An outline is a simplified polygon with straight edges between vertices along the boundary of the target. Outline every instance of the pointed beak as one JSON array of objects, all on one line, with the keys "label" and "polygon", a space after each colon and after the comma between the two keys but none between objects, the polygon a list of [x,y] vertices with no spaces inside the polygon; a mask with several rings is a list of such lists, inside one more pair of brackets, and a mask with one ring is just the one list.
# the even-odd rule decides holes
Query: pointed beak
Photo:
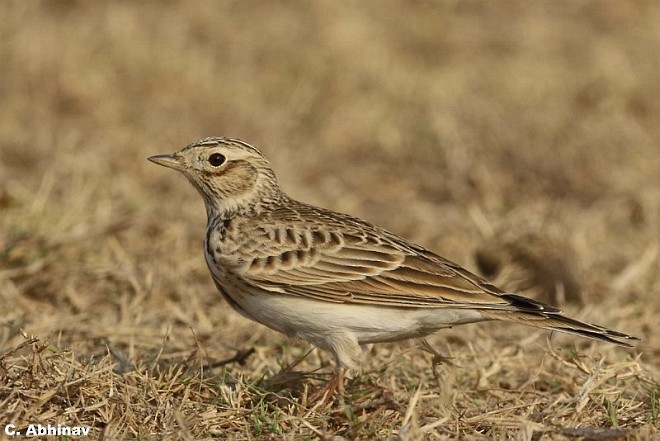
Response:
[{"label": "pointed beak", "polygon": [[161,155],[157,155],[146,158],[150,161],[159,165],[181,171],[184,169],[183,165],[180,157],[174,154],[165,154]]}]

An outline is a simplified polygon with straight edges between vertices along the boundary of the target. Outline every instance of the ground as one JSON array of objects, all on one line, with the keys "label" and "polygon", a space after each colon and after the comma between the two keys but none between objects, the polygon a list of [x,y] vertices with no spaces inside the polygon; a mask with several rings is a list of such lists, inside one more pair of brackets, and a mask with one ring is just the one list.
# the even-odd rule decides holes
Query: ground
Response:
[{"label": "ground", "polygon": [[[653,1],[608,2],[584,1],[293,1],[105,2],[25,0],[1,3],[0,144],[0,427],[38,425],[90,426],[95,439],[397,439],[644,440],[659,436],[660,382],[660,242],[660,4]],[[259,147],[270,158],[283,187],[297,199],[366,218],[489,277],[504,288],[556,304],[575,317],[641,337],[634,350],[506,323],[468,325],[437,333],[428,342],[452,361],[435,366],[418,342],[375,345],[367,355],[362,375],[347,382],[345,399],[327,404],[308,403],[306,397],[323,384],[332,370],[331,356],[239,317],[220,299],[206,270],[202,250],[205,219],[202,201],[183,177],[147,162],[146,156],[173,152],[195,139],[212,135],[237,136]]]}]

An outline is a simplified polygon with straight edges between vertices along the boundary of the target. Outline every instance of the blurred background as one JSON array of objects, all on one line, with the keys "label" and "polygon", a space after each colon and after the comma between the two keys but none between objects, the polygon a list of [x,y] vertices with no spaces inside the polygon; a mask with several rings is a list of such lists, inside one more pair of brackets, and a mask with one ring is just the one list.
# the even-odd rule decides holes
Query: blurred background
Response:
[{"label": "blurred background", "polygon": [[[0,1],[0,392],[0,402],[11,404],[0,421],[87,424],[120,438],[186,431],[187,440],[232,432],[256,440],[266,424],[275,435],[307,433],[312,438],[327,429],[349,437],[382,438],[402,430],[421,389],[432,398],[417,407],[422,422],[456,421],[456,436],[479,433],[498,438],[529,423],[546,427],[645,427],[657,434],[660,363],[660,258],[660,1],[617,1],[427,1],[421,0],[92,2],[80,0]],[[261,407],[270,390],[301,389],[301,381],[285,381],[290,369],[331,371],[330,356],[317,350],[300,364],[310,348],[240,317],[218,298],[201,253],[206,220],[202,200],[183,177],[146,161],[147,156],[175,151],[196,139],[212,135],[239,137],[261,149],[270,159],[284,189],[296,199],[366,218],[492,279],[502,287],[558,305],[576,317],[643,338],[636,351],[553,334],[518,326],[490,323],[439,332],[430,342],[463,368],[444,368],[441,380],[431,368],[431,356],[399,345],[378,345],[367,359],[360,385],[368,423],[352,421],[347,411],[310,413],[303,404]],[[241,366],[234,364],[207,373],[200,366],[229,358],[251,347],[256,351]],[[372,396],[384,396],[379,412],[370,414]],[[310,421],[306,427],[287,416],[293,412]]]},{"label": "blurred background", "polygon": [[[214,135],[238,137],[260,148],[271,161],[284,189],[297,199],[366,218],[516,290],[560,304],[579,316],[644,338],[646,356],[658,362],[660,342],[655,328],[660,308],[658,243],[660,224],[660,3],[653,1],[380,1],[307,1],[90,2],[78,0],[0,2],[0,337],[0,350],[21,343],[20,328],[76,346],[85,354],[105,351],[94,340],[108,339],[134,358],[161,339],[163,327],[173,325],[172,342],[180,335],[182,348],[190,347],[190,325],[223,356],[246,341],[284,339],[238,317],[219,301],[206,270],[201,247],[205,224],[202,200],[182,177],[147,162],[146,156],[172,152],[198,138]],[[527,335],[525,328],[471,327],[462,334],[514,341]],[[221,342],[214,338],[219,329],[230,332]]]}]

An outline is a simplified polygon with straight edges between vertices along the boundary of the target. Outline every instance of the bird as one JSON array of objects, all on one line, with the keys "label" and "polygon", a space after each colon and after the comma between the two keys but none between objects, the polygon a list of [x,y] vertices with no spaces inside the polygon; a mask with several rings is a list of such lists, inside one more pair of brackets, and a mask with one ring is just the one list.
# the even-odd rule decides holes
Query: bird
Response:
[{"label": "bird", "polygon": [[562,332],[629,347],[638,338],[604,327],[570,318],[553,306],[499,288],[457,264],[388,230],[356,217],[300,202],[288,196],[280,186],[269,161],[257,148],[239,139],[227,137],[208,137],[196,141],[173,153],[148,157],[152,162],[181,172],[203,198],[207,215],[207,226],[204,242],[205,259],[216,288],[232,308],[245,317],[286,335],[304,340],[333,354],[335,368],[324,390],[323,399],[333,392],[344,393],[344,375],[359,373],[363,354],[369,344],[425,337],[443,328],[484,321],[501,320]]}]

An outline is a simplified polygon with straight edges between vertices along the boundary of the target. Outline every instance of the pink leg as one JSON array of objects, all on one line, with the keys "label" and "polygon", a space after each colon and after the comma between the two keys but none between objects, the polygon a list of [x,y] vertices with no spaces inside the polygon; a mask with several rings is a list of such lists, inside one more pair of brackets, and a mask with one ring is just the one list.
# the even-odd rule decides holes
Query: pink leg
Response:
[{"label": "pink leg", "polygon": [[344,396],[344,375],[345,369],[339,366],[324,386],[310,395],[308,401],[311,402],[319,401],[324,402],[331,398],[335,390],[340,396]]}]

